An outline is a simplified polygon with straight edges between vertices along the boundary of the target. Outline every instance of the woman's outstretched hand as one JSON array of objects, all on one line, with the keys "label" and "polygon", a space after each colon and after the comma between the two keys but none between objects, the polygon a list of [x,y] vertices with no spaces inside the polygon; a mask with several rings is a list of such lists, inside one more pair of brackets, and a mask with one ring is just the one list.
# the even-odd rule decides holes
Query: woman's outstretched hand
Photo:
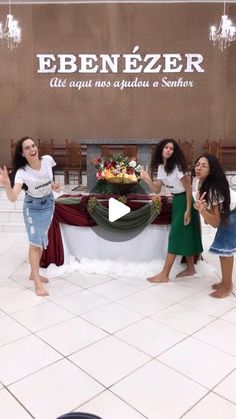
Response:
[{"label": "woman's outstretched hand", "polygon": [[184,216],[184,224],[185,226],[189,224],[190,224],[191,220],[191,212],[189,211],[185,211]]},{"label": "woman's outstretched hand", "polygon": [[152,182],[152,180],[147,170],[142,169],[141,173],[140,177],[141,175],[141,179],[145,182],[148,183]]},{"label": "woman's outstretched hand", "polygon": [[61,188],[61,185],[58,183],[52,183],[52,190],[55,192],[60,192]]},{"label": "woman's outstretched hand", "polygon": [[2,168],[0,168],[0,184],[4,187],[6,187],[11,186],[10,181],[10,180],[6,166],[4,166],[2,170]]},{"label": "woman's outstretched hand", "polygon": [[200,197],[198,192],[196,196],[196,200],[194,204],[194,208],[200,212],[201,213],[205,208],[206,210],[206,200],[204,198],[206,194],[206,192],[204,192]]}]

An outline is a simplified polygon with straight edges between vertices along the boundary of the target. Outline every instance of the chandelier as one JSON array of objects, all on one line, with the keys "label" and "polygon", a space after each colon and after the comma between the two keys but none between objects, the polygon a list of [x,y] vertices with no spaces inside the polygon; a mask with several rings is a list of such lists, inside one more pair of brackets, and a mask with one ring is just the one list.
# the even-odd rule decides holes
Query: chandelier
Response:
[{"label": "chandelier", "polygon": [[217,29],[215,25],[210,28],[210,32],[209,37],[210,41],[213,41],[214,45],[218,42],[220,50],[222,51],[231,45],[229,44],[236,39],[236,28],[232,23],[232,22],[225,13],[226,11],[226,2],[224,2],[224,13],[221,17],[221,20],[218,28]]},{"label": "chandelier", "polygon": [[11,50],[12,50],[18,46],[19,43],[20,45],[21,39],[21,29],[18,25],[18,21],[14,20],[14,18],[11,12],[11,0],[9,0],[8,6],[8,12],[4,29],[3,28],[2,23],[0,23],[0,38],[3,42],[5,39],[7,43],[7,47]]}]

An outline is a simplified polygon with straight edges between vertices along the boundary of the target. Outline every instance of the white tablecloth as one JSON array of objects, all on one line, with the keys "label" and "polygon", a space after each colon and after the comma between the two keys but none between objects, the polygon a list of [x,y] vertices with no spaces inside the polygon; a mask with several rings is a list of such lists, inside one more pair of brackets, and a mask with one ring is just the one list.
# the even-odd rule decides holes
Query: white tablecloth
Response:
[{"label": "white tablecloth", "polygon": [[[128,233],[121,233],[119,234],[106,231],[100,226],[90,227],[77,227],[61,224],[60,226],[62,235],[64,254],[64,263],[69,263],[73,255],[78,261],[84,257],[94,259],[98,259],[125,260],[131,262],[148,262],[157,259],[165,259],[167,252],[169,231],[170,227],[166,225],[149,225],[136,236],[130,239]],[[103,238],[106,233],[107,240]]]},{"label": "white tablecloth", "polygon": [[[170,226],[164,225],[149,225],[138,235],[130,240],[116,241],[112,241],[106,240],[100,236],[101,231],[101,227],[97,226],[93,228],[87,227],[78,227],[60,224],[64,250],[64,263],[61,267],[52,264],[46,269],[42,270],[43,274],[51,278],[76,272],[83,275],[94,274],[107,275],[113,277],[145,278],[161,271],[167,254],[168,238]],[[196,266],[197,276],[210,275],[213,271],[213,267],[201,261]],[[171,271],[170,278],[174,278],[178,272],[182,271],[184,267],[180,262],[182,256],[177,256],[176,261]],[[110,234],[113,239],[115,234],[108,232],[108,237]],[[116,239],[124,238],[123,235]]]}]

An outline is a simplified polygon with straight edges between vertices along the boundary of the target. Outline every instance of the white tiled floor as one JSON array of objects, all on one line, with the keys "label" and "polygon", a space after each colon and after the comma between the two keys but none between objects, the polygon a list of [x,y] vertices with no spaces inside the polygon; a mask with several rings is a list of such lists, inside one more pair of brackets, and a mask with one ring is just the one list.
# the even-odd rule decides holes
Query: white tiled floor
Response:
[{"label": "white tiled floor", "polygon": [[[79,276],[75,273],[51,280],[47,288],[51,295],[46,299],[34,295],[32,282],[28,280],[27,245],[24,233],[0,233],[0,417],[4,419],[55,419],[64,413],[71,411],[91,412],[105,419],[236,419],[236,298],[232,295],[222,300],[209,298],[210,286],[219,276],[176,280],[167,284],[151,285],[144,279],[115,279],[99,275]],[[219,264],[217,258],[205,254],[205,258],[216,266],[219,274]],[[211,241],[211,235],[204,235],[205,244]]]}]

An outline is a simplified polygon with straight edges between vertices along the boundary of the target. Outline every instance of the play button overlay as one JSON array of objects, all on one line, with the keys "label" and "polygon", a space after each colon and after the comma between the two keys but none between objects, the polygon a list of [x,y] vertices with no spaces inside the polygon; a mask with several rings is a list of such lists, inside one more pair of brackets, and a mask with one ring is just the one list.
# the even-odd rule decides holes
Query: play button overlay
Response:
[{"label": "play button overlay", "polygon": [[108,217],[110,222],[113,222],[121,218],[126,215],[131,211],[130,207],[113,198],[110,198],[108,204],[109,204],[108,209]]},{"label": "play button overlay", "polygon": [[[134,187],[130,193],[123,193],[119,192],[118,187],[116,191],[114,186],[114,192],[106,190],[99,190],[96,184],[90,191],[90,194],[98,200],[99,204],[104,206],[107,210],[107,226],[104,225],[98,221],[96,225],[91,227],[94,233],[103,240],[114,243],[114,249],[111,245],[111,252],[114,252],[119,258],[119,247],[116,247],[119,243],[122,247],[122,243],[134,239],[144,230],[146,226],[140,225],[134,221],[135,227],[130,229],[121,227],[123,223],[127,225],[133,221],[132,212],[134,212],[141,206],[147,204],[148,191],[142,187],[141,181],[136,187]],[[127,201],[126,205],[118,198],[126,196]],[[127,220],[125,216],[130,213],[130,220]],[[101,252],[103,252],[103,247],[101,241]]]}]

